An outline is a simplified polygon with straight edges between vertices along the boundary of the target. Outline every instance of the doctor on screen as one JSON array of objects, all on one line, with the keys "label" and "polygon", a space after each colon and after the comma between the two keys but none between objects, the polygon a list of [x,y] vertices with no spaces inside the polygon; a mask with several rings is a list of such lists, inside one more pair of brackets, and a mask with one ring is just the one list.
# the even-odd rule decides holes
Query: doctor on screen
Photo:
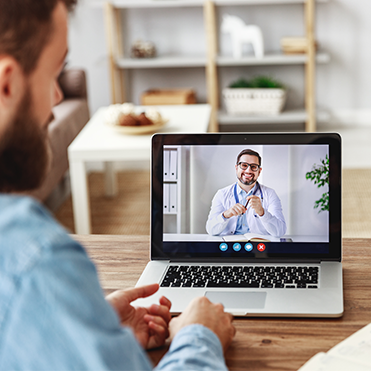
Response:
[{"label": "doctor on screen", "polygon": [[261,156],[256,152],[249,149],[245,149],[238,154],[235,167],[237,179],[237,182],[217,191],[212,201],[211,208],[206,225],[207,232],[211,235],[224,235],[254,233],[265,235],[271,235],[277,237],[283,236],[286,232],[286,224],[282,210],[281,202],[274,190],[263,185],[257,181],[262,170],[261,165]]}]

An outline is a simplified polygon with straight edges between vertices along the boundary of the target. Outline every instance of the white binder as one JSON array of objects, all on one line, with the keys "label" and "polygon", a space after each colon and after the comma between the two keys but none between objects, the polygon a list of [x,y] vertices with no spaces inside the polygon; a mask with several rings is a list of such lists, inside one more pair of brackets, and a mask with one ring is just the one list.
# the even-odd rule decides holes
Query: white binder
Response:
[{"label": "white binder", "polygon": [[170,211],[169,205],[170,197],[169,191],[170,185],[169,183],[164,183],[164,196],[163,194],[164,199],[163,201],[164,213],[169,213]]},{"label": "white binder", "polygon": [[170,153],[170,171],[169,180],[173,180],[173,181],[177,180],[177,159],[178,161],[177,155],[177,151],[175,150],[171,150]]},{"label": "white binder", "polygon": [[177,184],[175,183],[170,183],[170,203],[169,201],[170,207],[170,212],[172,213],[177,212]]},{"label": "white binder", "polygon": [[170,168],[170,151],[168,150],[164,150],[164,161],[163,168],[164,174],[163,179],[166,180],[164,181],[169,180]]}]

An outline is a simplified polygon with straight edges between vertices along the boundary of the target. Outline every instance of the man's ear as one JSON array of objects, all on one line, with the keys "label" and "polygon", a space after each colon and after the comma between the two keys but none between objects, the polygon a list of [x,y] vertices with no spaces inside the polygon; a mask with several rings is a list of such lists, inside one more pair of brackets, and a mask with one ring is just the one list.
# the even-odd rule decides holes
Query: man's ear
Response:
[{"label": "man's ear", "polygon": [[18,62],[13,58],[9,56],[0,56],[0,110],[6,111],[11,110],[9,111],[15,110],[19,103],[23,95],[24,90],[25,86],[25,77],[22,69]]}]

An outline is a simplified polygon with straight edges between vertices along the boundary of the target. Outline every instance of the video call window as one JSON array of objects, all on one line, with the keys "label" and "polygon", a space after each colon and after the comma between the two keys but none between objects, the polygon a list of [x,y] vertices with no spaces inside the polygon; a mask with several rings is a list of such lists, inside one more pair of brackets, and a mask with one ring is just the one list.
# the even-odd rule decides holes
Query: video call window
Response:
[{"label": "video call window", "polygon": [[[230,240],[244,238],[255,237],[277,242],[329,242],[329,219],[328,200],[329,185],[328,162],[329,150],[328,145],[251,145],[247,147],[238,145],[194,145],[192,146],[164,146],[163,207],[163,223],[164,241],[178,240],[197,241]],[[225,217],[225,212],[235,205],[237,200],[246,207],[245,215]],[[254,185],[250,194],[239,186],[239,182]],[[243,150],[250,150],[249,154],[244,154],[237,164],[237,157]],[[259,202],[266,215],[260,216]],[[253,154],[258,153],[262,161],[259,165],[259,158]],[[247,206],[245,199],[250,196]],[[317,180],[323,185],[318,187]]]}]

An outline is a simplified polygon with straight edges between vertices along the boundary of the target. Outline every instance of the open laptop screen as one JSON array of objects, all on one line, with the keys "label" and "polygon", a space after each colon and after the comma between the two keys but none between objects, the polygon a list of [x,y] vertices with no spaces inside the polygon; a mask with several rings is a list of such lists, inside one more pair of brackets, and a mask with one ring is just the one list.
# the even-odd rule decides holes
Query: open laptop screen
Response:
[{"label": "open laptop screen", "polygon": [[153,137],[152,146],[152,212],[151,227],[152,259],[187,259],[191,257],[220,260],[281,259],[318,259],[341,260],[341,142],[338,134],[158,134]]}]

